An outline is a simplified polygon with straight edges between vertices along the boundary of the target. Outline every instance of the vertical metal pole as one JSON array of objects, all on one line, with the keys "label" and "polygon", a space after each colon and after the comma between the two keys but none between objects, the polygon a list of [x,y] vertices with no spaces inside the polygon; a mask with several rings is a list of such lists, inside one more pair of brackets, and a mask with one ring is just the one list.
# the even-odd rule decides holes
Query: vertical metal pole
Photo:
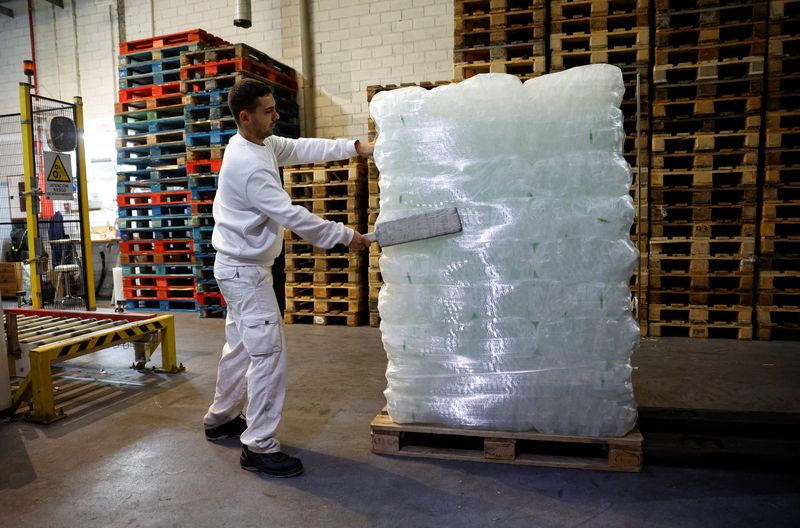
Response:
[{"label": "vertical metal pole", "polygon": [[[12,403],[11,392],[10,388],[9,363],[5,339],[0,339],[0,412],[10,408]],[[0,304],[0,318],[4,317],[2,307]]]},{"label": "vertical metal pole", "polygon": [[32,385],[32,397],[34,408],[34,416],[36,420],[46,423],[50,423],[58,418],[55,408],[53,391],[53,387],[50,358],[48,353],[39,352],[34,349],[29,352],[30,362],[30,370],[29,374]]},{"label": "vertical metal pole", "polygon": [[28,6],[29,33],[31,52],[31,60],[34,66],[33,73],[33,88],[36,92],[38,85],[36,67],[36,48],[35,41],[34,18],[34,10],[32,0],[27,1]]},{"label": "vertical metal pole", "polygon": [[89,219],[88,190],[87,186],[84,141],[84,126],[82,97],[74,97],[75,111],[75,119],[78,135],[78,139],[76,151],[76,167],[78,188],[79,214],[81,229],[81,240],[84,281],[86,288],[86,310],[96,310],[96,303],[94,285],[94,276],[93,259],[90,224]]},{"label": "vertical metal pole", "polygon": [[174,319],[172,315],[160,317],[165,327],[160,331],[162,362],[162,369],[169,372],[178,372],[179,368],[177,361]]},{"label": "vertical metal pole", "polygon": [[33,133],[32,106],[31,102],[30,85],[24,83],[20,83],[19,93],[20,97],[20,110],[23,153],[24,181],[28,246],[28,260],[30,267],[32,308],[37,309],[42,309],[41,278],[39,271],[39,265],[37,247],[39,240],[39,224],[38,213],[39,207],[38,184],[38,179],[35,173],[35,155]]}]

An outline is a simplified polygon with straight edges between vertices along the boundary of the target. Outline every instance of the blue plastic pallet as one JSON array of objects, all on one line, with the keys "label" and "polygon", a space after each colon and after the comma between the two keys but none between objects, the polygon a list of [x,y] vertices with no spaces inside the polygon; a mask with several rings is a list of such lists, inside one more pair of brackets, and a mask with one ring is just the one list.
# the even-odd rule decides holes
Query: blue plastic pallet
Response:
[{"label": "blue plastic pallet", "polygon": [[174,179],[187,179],[186,170],[185,166],[180,166],[176,165],[171,167],[164,167],[149,169],[138,169],[117,171],[118,180],[134,181],[139,180],[166,181]]},{"label": "blue plastic pallet", "polygon": [[184,216],[191,217],[191,202],[172,202],[174,203],[127,206],[118,207],[118,216],[121,218],[126,218],[148,216],[152,217],[167,216]]},{"label": "blue plastic pallet", "polygon": [[169,70],[142,75],[133,75],[119,79],[119,89],[122,90],[146,86],[157,85],[180,81],[180,68]]},{"label": "blue plastic pallet", "polygon": [[196,264],[201,267],[213,268],[216,257],[216,253],[208,253],[200,254],[194,253]]},{"label": "blue plastic pallet", "polygon": [[187,264],[123,264],[122,267],[123,276],[140,275],[181,276],[194,274],[194,270],[195,266]]},{"label": "blue plastic pallet", "polygon": [[201,256],[215,254],[215,250],[211,241],[212,240],[207,240],[199,241],[195,240],[194,243],[195,256]]},{"label": "blue plastic pallet", "polygon": [[197,281],[207,281],[214,280],[213,266],[195,266],[193,272],[195,277]]},{"label": "blue plastic pallet", "polygon": [[197,214],[193,215],[192,219],[192,223],[194,228],[205,227],[213,227],[215,224],[213,217],[213,214],[209,213],[210,214]]},{"label": "blue plastic pallet", "polygon": [[149,216],[119,216],[119,228],[134,231],[161,228],[192,228],[193,216],[184,214],[177,214],[175,215]]},{"label": "blue plastic pallet", "polygon": [[212,236],[213,230],[213,226],[204,226],[202,227],[195,227],[193,233],[193,239],[196,241],[210,241]]},{"label": "blue plastic pallet", "polygon": [[152,167],[160,165],[178,165],[179,160],[186,160],[186,148],[182,141],[173,143],[164,143],[160,145],[149,145],[137,147],[128,147],[117,149],[117,163],[120,165],[134,165],[144,167]]},{"label": "blue plastic pallet", "polygon": [[226,106],[211,105],[207,106],[194,106],[188,105],[184,107],[184,119],[188,122],[229,119],[233,122],[233,117],[230,109]]},{"label": "blue plastic pallet", "polygon": [[230,88],[226,88],[224,89],[211,90],[195,92],[191,92],[186,95],[187,98],[186,105],[201,105],[218,106],[227,105],[227,99]]},{"label": "blue plastic pallet", "polygon": [[180,160],[185,156],[185,153],[180,153],[176,152],[172,154],[165,154],[161,156],[152,156],[128,158],[119,156],[117,158],[117,165],[133,165],[140,167],[157,168],[161,166],[172,165],[177,165]]},{"label": "blue plastic pallet", "polygon": [[126,310],[164,311],[184,311],[193,312],[197,311],[198,306],[196,300],[126,300]]},{"label": "blue plastic pallet", "polygon": [[183,239],[187,239],[191,238],[192,227],[163,227],[161,228],[131,229],[119,229],[121,239],[125,241],[134,240],[160,240]]},{"label": "blue plastic pallet", "polygon": [[173,141],[154,145],[142,145],[123,147],[117,149],[118,158],[127,159],[128,156],[135,155],[140,158],[143,157],[161,157],[176,154],[185,153],[185,143],[182,141]]},{"label": "blue plastic pallet", "polygon": [[152,120],[133,121],[116,125],[117,135],[121,138],[127,138],[133,136],[142,136],[155,133],[166,132],[179,132],[185,130],[185,120],[183,115],[177,116],[169,116]]},{"label": "blue plastic pallet", "polygon": [[236,134],[236,130],[212,130],[209,132],[198,132],[186,133],[185,137],[185,141],[187,148],[198,147],[221,146],[227,145],[230,138]]},{"label": "blue plastic pallet", "polygon": [[170,118],[179,118],[184,116],[184,104],[178,103],[169,106],[147,109],[148,108],[131,110],[114,116],[115,126],[127,125]]},{"label": "blue plastic pallet", "polygon": [[192,201],[202,201],[213,200],[214,197],[218,188],[217,186],[199,186],[193,187],[190,179],[189,188],[192,194]]},{"label": "blue plastic pallet", "polygon": [[202,173],[200,174],[194,174],[189,177],[189,189],[201,191],[210,190],[217,190],[219,181],[218,181],[218,173]]},{"label": "blue plastic pallet", "polygon": [[130,170],[122,170],[117,172],[117,178],[119,183],[140,183],[142,187],[153,184],[160,181],[164,187],[168,186],[173,183],[178,187],[184,188],[188,187],[188,178],[186,174],[186,169],[184,166],[175,165],[168,166]]},{"label": "blue plastic pallet", "polygon": [[127,78],[133,76],[149,74],[175,70],[180,70],[181,64],[180,55],[155,60],[143,61],[122,65],[118,68],[119,78]]},{"label": "blue plastic pallet", "polygon": [[177,178],[166,180],[154,180],[118,181],[117,188],[117,192],[121,194],[133,192],[141,192],[145,189],[149,192],[161,192],[175,190],[187,190],[189,185],[188,178]]}]

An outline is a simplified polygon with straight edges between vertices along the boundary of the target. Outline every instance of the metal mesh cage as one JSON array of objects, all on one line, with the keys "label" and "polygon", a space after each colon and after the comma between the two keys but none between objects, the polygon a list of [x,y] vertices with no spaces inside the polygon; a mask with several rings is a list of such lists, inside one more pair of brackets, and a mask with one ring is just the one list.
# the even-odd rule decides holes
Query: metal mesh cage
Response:
[{"label": "metal mesh cage", "polygon": [[[22,138],[19,113],[0,116],[0,292],[4,298],[14,298],[19,290],[25,290],[23,278],[24,267],[21,261],[27,258],[27,230],[25,222],[25,204],[21,198],[24,191],[23,156]],[[29,280],[26,294],[30,295]]]},{"label": "metal mesh cage", "polygon": [[79,186],[77,184],[77,153],[75,149],[65,152],[69,156],[68,169],[72,175],[72,199],[51,199],[47,197],[50,167],[45,153],[54,152],[52,141],[48,136],[51,120],[58,115],[76,121],[76,105],[32,94],[31,98],[35,173],[39,181],[39,187],[46,193],[40,197],[39,232],[43,253],[48,257],[46,264],[40,264],[38,271],[41,278],[43,307],[58,309],[73,309],[87,307],[87,282],[85,274],[85,255],[81,233]]}]

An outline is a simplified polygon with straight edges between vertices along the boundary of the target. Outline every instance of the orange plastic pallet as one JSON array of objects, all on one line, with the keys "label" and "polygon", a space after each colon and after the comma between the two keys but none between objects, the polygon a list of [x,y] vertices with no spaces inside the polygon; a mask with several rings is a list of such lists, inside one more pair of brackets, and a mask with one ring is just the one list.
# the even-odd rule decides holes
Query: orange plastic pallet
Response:
[{"label": "orange plastic pallet", "polygon": [[123,288],[123,292],[126,299],[135,300],[145,300],[149,299],[168,300],[194,300],[195,293],[193,287],[184,287],[182,288]]},{"label": "orange plastic pallet", "polygon": [[183,104],[183,94],[177,93],[172,93],[164,95],[137,99],[132,101],[120,102],[115,103],[115,113],[120,114],[128,112],[147,110],[155,110],[167,107],[179,105]]},{"label": "orange plastic pallet", "polygon": [[120,54],[124,54],[156,48],[178,45],[191,42],[202,42],[214,46],[229,44],[230,43],[201,29],[194,29],[183,32],[147,38],[133,41],[121,42],[119,46]]},{"label": "orange plastic pallet", "polygon": [[207,159],[205,160],[198,160],[186,161],[186,170],[187,174],[212,173],[218,173],[221,167],[222,159]]},{"label": "orange plastic pallet", "polygon": [[139,193],[119,194],[117,198],[118,203],[118,207],[135,206],[158,205],[181,203],[191,202],[191,191],[173,191],[146,193]]},{"label": "orange plastic pallet", "polygon": [[159,276],[135,275],[133,276],[127,276],[123,277],[123,286],[127,288],[167,288],[186,287],[195,288],[195,276]]},{"label": "orange plastic pallet", "polygon": [[120,261],[122,265],[138,266],[155,265],[178,265],[187,266],[196,264],[194,253],[188,252],[168,252],[164,253],[144,252],[137,252],[135,253],[124,253],[120,254]]},{"label": "orange plastic pallet", "polygon": [[123,254],[129,254],[133,255],[137,254],[156,253],[194,252],[194,247],[193,240],[187,239],[173,239],[171,240],[142,240],[120,241],[120,252]]},{"label": "orange plastic pallet", "polygon": [[119,91],[119,103],[125,103],[133,100],[180,93],[180,82],[172,82],[164,84],[143,86],[134,88],[130,88]]},{"label": "orange plastic pallet", "polygon": [[194,201],[191,203],[192,213],[196,215],[203,214],[211,214],[213,205],[213,200],[206,200],[204,201]]},{"label": "orange plastic pallet", "polygon": [[227,304],[224,299],[221,293],[216,292],[208,293],[199,293],[199,292],[195,294],[195,299],[199,305],[204,306],[226,306]]}]

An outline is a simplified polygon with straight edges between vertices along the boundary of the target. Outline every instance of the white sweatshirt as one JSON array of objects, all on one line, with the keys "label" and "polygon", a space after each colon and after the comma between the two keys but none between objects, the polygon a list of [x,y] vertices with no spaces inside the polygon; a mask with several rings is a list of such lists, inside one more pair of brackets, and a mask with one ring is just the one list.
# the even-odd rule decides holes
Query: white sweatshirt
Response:
[{"label": "white sweatshirt", "polygon": [[217,252],[216,259],[220,264],[232,266],[248,265],[271,266],[282,250],[284,226],[315,246],[328,249],[338,244],[349,244],[353,237],[353,230],[340,223],[323,220],[300,205],[293,205],[289,196],[282,187],[278,166],[345,159],[357,155],[353,140],[293,139],[271,136],[260,146],[247,140],[237,133],[230,140],[223,157],[213,209],[215,224],[212,237],[212,243]]}]

